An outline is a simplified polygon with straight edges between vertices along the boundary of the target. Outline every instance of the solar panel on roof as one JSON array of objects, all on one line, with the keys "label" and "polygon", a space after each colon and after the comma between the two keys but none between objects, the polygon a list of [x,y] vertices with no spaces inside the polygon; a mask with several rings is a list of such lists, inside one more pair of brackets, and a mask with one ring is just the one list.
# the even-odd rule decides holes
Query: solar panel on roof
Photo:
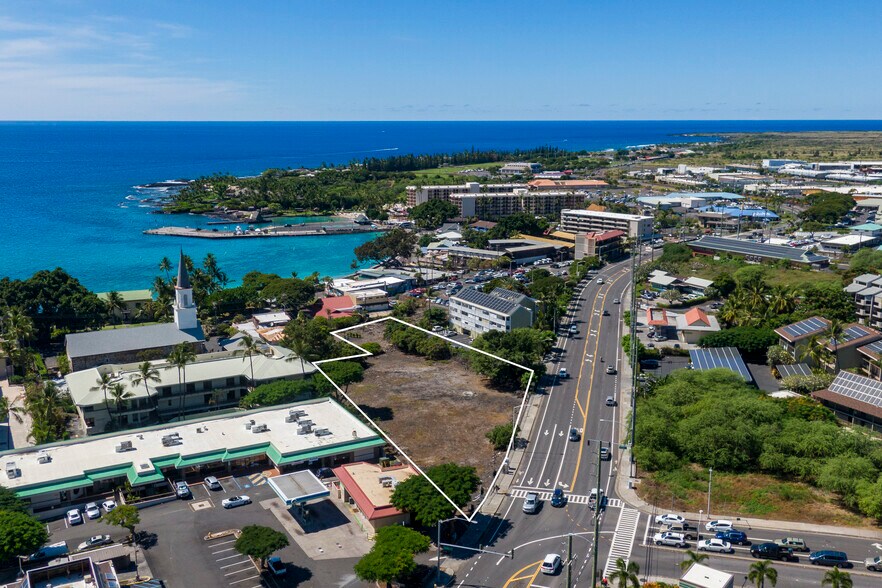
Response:
[{"label": "solar panel on roof", "polygon": [[720,348],[693,349],[689,351],[691,360],[694,368],[699,370],[719,368],[726,368],[741,375],[748,382],[752,382],[753,378],[736,348],[732,347],[724,347]]},{"label": "solar panel on roof", "polygon": [[842,396],[854,399],[878,407],[882,407],[882,382],[863,376],[844,371],[839,373],[829,388],[829,390]]},{"label": "solar panel on roof", "polygon": [[454,297],[492,310],[507,314],[511,312],[517,305],[503,298],[492,296],[471,288],[467,288],[462,290],[457,294]]},{"label": "solar panel on roof", "polygon": [[827,328],[827,323],[817,317],[813,317],[785,326],[780,329],[793,338],[804,336],[810,333],[820,332]]},{"label": "solar panel on roof", "polygon": [[838,338],[838,343],[845,343],[871,334],[873,333],[866,328],[859,325],[854,325],[844,330],[842,335]]},{"label": "solar panel on roof", "polygon": [[782,378],[797,375],[808,376],[812,373],[808,365],[804,363],[797,363],[799,364],[787,365],[780,365],[776,366],[776,369]]},{"label": "solar panel on roof", "polygon": [[774,245],[749,241],[743,241],[729,238],[708,236],[704,236],[686,245],[699,247],[704,246],[715,249],[747,255],[753,255],[797,261],[821,262],[829,259],[806,250],[780,245]]},{"label": "solar panel on roof", "polygon": [[882,355],[882,341],[877,341],[864,346],[863,348],[880,355]]}]

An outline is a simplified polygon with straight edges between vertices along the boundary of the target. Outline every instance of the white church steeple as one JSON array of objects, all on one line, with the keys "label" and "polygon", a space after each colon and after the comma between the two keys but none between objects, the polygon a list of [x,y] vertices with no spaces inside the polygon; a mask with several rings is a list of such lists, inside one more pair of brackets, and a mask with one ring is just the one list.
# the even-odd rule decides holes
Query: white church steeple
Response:
[{"label": "white church steeple", "polygon": [[179,330],[186,330],[198,328],[197,309],[193,297],[193,291],[190,282],[184,259],[183,251],[181,249],[177,281],[175,287],[175,302],[173,307],[174,315],[174,321]]}]

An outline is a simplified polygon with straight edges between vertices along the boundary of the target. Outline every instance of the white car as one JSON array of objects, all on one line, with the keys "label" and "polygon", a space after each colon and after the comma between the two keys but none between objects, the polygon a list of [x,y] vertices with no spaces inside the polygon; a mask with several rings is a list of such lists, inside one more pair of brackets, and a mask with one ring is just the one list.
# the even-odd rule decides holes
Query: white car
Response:
[{"label": "white car", "polygon": [[78,545],[78,551],[82,551],[103,545],[107,545],[113,543],[110,535],[104,534],[106,535],[96,535],[91,537]]},{"label": "white car", "polygon": [[117,507],[117,503],[112,499],[108,499],[102,503],[102,507],[106,513],[108,513],[115,509]]},{"label": "white car", "polygon": [[657,515],[655,518],[655,524],[659,525],[663,524],[667,525],[673,523],[685,523],[685,518],[679,515],[668,513],[669,514]]},{"label": "white car", "polygon": [[698,551],[703,551],[725,553],[732,553],[734,551],[730,543],[721,539],[712,538],[698,542]]},{"label": "white car", "polygon": [[554,575],[557,571],[561,564],[561,559],[560,555],[556,554],[548,554],[545,558],[540,568],[542,573],[548,575]]},{"label": "white car", "polygon": [[707,522],[705,526],[707,531],[725,531],[733,529],[734,525],[732,521],[724,520],[716,520]]},{"label": "white car", "polygon": [[101,511],[97,504],[93,502],[86,505],[84,511],[85,515],[90,519],[95,519],[101,517]]},{"label": "white car", "polygon": [[657,545],[665,545],[674,546],[682,548],[686,546],[686,540],[684,535],[680,533],[666,532],[653,534],[653,542]]},{"label": "white car", "polygon": [[605,281],[601,278],[598,278],[596,281],[597,284],[602,285],[604,282]]},{"label": "white car", "polygon": [[241,496],[234,496],[230,498],[222,500],[222,504],[223,508],[227,509],[234,508],[239,506],[246,505],[251,503],[251,499],[246,494]]},{"label": "white car", "polygon": [[72,509],[66,512],[66,517],[67,523],[71,526],[83,523],[83,519],[78,509]]}]

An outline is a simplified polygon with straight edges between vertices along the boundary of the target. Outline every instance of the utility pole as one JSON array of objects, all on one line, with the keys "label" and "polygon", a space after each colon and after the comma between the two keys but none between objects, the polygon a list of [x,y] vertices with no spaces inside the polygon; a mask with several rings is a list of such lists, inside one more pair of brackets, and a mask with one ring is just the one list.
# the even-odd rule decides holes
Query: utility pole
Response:
[{"label": "utility pole", "polygon": [[638,307],[637,274],[640,266],[641,240],[638,236],[637,240],[636,255],[632,249],[631,272],[631,302],[630,323],[629,327],[630,339],[631,387],[632,392],[631,397],[630,448],[630,477],[636,477],[636,462],[634,451],[636,436],[636,408],[637,400],[639,359],[638,355],[637,316]]},{"label": "utility pole", "polygon": [[592,579],[591,588],[597,587],[598,561],[599,525],[599,519],[604,497],[600,488],[601,482],[601,452],[603,445],[602,441],[597,442],[598,449],[597,482],[597,486],[598,492],[595,504],[594,523],[594,540],[592,552],[593,567],[592,568]]},{"label": "utility pole", "polygon": [[572,533],[569,533],[567,537],[567,569],[566,584],[566,588],[571,588],[572,584],[572,561],[573,557],[572,550]]}]

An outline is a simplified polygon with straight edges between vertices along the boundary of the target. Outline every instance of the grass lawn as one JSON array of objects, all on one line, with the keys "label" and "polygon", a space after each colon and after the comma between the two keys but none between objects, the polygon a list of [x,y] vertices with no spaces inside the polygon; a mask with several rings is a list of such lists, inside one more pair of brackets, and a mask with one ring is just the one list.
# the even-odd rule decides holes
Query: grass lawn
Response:
[{"label": "grass lawn", "polygon": [[[780,268],[772,266],[767,266],[768,271],[766,277],[768,283],[775,286],[780,285],[792,287],[799,286],[809,283],[832,282],[841,282],[841,277],[834,272],[809,270],[793,268]],[[684,276],[695,276],[700,278],[712,280],[720,273],[733,274],[740,268],[750,264],[734,258],[723,258],[717,261],[710,257],[696,257],[681,265],[677,274]]]},{"label": "grass lawn", "polygon": [[[732,474],[714,472],[711,496],[711,511],[714,517],[741,517],[749,522],[752,517],[775,520],[788,520],[829,525],[840,525],[856,527],[878,527],[873,521],[847,510],[839,505],[834,496],[804,483],[784,481],[765,474]],[[658,472],[647,474],[637,488],[639,496],[648,502],[656,505],[660,511],[698,512],[707,509],[708,471],[695,466],[680,469],[672,472]]]},{"label": "grass lawn", "polygon": [[459,166],[446,166],[442,168],[432,168],[414,171],[413,174],[419,176],[458,176],[458,172],[468,169],[474,169],[483,168],[490,165],[501,165],[501,162],[487,162],[485,163],[475,163]]}]

